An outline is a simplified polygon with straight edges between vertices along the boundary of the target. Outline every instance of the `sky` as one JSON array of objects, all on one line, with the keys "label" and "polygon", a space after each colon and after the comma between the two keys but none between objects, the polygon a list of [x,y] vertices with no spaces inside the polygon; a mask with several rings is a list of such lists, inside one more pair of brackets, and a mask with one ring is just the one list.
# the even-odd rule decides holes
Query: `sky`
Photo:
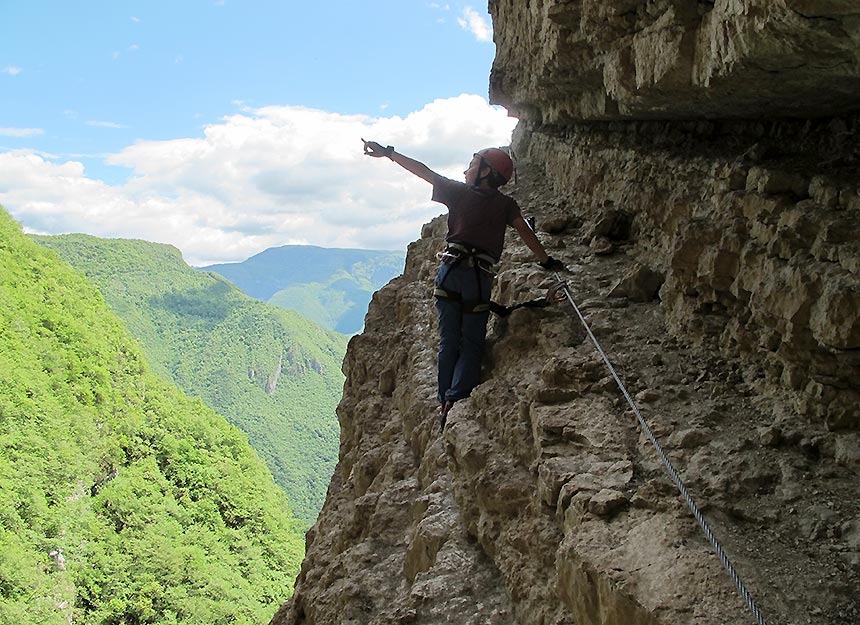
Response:
[{"label": "sky", "polygon": [[516,120],[487,100],[489,74],[495,51],[486,1],[440,2],[421,0],[329,0],[323,3],[292,0],[89,0],[85,2],[0,0],[0,204],[30,233],[51,234],[81,232],[103,237],[135,238],[175,245],[191,265],[241,261],[269,247],[291,244],[402,250],[420,235],[421,225],[445,210],[429,201],[431,187],[388,160],[363,156],[361,138],[376,140],[423,162],[441,174],[460,180],[472,154],[482,147],[508,145]]}]

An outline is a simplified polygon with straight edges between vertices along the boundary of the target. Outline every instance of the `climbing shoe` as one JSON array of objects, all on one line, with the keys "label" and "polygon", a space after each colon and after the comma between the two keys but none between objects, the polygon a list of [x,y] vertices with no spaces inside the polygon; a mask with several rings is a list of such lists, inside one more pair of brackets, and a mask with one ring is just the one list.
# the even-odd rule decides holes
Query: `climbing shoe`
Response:
[{"label": "climbing shoe", "polygon": [[447,418],[448,413],[452,407],[455,401],[447,400],[441,404],[438,410],[439,419],[440,425],[440,433],[443,432],[446,424]]}]

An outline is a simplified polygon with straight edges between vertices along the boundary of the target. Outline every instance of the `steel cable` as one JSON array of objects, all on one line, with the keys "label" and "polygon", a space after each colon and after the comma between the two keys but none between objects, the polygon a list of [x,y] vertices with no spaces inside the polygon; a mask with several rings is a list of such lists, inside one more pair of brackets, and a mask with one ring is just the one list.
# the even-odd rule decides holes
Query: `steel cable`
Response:
[{"label": "steel cable", "polygon": [[706,519],[693,499],[678,473],[642,415],[592,331],[573,298],[567,285],[556,271],[555,278],[561,285],[565,295],[610,372],[612,376],[634,413],[643,431],[656,450],[667,470],[671,479],[683,497],[692,513],[717,555],[722,565],[735,585],[739,593],[753,614],[758,625],[767,625],[766,621],[753,597],[740,577]]}]

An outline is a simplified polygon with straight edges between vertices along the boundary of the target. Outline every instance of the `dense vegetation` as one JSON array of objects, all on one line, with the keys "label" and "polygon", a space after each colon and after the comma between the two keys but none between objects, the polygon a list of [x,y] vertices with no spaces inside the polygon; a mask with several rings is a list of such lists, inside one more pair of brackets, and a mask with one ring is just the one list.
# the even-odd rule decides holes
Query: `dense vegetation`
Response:
[{"label": "dense vegetation", "polygon": [[0,623],[29,624],[257,624],[266,622],[290,592],[304,550],[301,528],[292,515],[285,495],[247,441],[247,437],[198,400],[189,397],[150,371],[140,349],[94,287],[53,253],[31,242],[5,212],[0,210],[0,545]]},{"label": "dense vegetation", "polygon": [[345,336],[327,331],[297,314],[250,298],[219,275],[196,271],[187,265],[175,247],[141,241],[99,238],[83,235],[65,235],[53,237],[34,237],[40,244],[52,248],[99,287],[108,303],[126,322],[133,335],[139,339],[154,368],[189,394],[200,398],[247,434],[250,442],[269,466],[277,483],[285,487],[293,512],[308,525],[313,523],[321,507],[337,457],[340,433],[334,411],[342,393],[343,377],[340,369],[345,349]]},{"label": "dense vegetation", "polygon": [[234,283],[248,295],[283,308],[294,310],[325,327],[347,334],[359,332],[363,326],[365,314],[373,293],[403,271],[405,254],[400,252],[348,249],[322,248],[311,246],[284,246],[266,250],[240,263],[211,265],[202,269],[221,274]]}]

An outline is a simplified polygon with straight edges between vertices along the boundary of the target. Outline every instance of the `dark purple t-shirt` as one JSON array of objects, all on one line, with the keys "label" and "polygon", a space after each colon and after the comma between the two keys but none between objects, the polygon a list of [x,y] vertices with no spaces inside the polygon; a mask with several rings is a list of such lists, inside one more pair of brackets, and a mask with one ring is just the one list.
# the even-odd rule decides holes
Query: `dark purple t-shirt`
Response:
[{"label": "dark purple t-shirt", "polygon": [[469,185],[439,176],[433,186],[432,200],[448,206],[448,233],[445,241],[461,243],[478,248],[492,256],[498,261],[503,251],[505,231],[521,213],[516,201],[496,190],[479,190]]}]

